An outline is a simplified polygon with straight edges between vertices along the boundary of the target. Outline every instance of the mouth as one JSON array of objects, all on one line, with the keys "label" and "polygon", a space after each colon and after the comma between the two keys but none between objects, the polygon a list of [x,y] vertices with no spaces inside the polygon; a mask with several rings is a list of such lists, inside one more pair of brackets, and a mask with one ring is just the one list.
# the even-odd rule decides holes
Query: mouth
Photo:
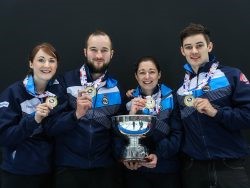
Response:
[{"label": "mouth", "polygon": [[143,84],[148,85],[149,85],[154,82],[152,81],[143,81]]},{"label": "mouth", "polygon": [[39,70],[43,73],[46,74],[50,74],[51,72],[51,70]]},{"label": "mouth", "polygon": [[95,59],[93,60],[99,63],[103,63],[104,61],[104,59]]},{"label": "mouth", "polygon": [[199,57],[194,56],[196,57],[191,56],[193,57],[191,57],[189,58],[195,61],[196,61],[201,58]]}]

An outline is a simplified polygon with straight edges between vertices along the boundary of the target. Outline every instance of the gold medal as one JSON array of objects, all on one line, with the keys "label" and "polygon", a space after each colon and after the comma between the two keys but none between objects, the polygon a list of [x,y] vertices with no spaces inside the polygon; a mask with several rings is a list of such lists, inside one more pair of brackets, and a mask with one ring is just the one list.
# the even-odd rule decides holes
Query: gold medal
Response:
[{"label": "gold medal", "polygon": [[47,97],[45,102],[49,105],[51,105],[53,108],[57,106],[58,103],[57,98],[56,96],[51,96]]},{"label": "gold medal", "polygon": [[96,94],[96,89],[95,88],[91,86],[87,86],[84,90],[86,93],[92,97],[94,97]]},{"label": "gold medal", "polygon": [[151,96],[147,96],[146,98],[146,102],[145,107],[149,109],[153,109],[155,106],[155,101]]},{"label": "gold medal", "polygon": [[195,99],[192,95],[188,95],[184,97],[184,104],[189,107],[193,106],[194,100]]}]

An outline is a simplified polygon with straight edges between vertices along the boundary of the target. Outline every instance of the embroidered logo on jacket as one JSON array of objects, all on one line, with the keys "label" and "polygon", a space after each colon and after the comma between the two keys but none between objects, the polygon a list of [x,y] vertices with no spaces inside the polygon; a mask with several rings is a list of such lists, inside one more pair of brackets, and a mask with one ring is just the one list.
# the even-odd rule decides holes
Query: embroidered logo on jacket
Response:
[{"label": "embroidered logo on jacket", "polygon": [[104,96],[102,100],[102,102],[105,106],[106,105],[109,103],[107,96]]},{"label": "embroidered logo on jacket", "polygon": [[4,107],[8,107],[9,106],[9,102],[5,101],[0,103],[0,108]]}]

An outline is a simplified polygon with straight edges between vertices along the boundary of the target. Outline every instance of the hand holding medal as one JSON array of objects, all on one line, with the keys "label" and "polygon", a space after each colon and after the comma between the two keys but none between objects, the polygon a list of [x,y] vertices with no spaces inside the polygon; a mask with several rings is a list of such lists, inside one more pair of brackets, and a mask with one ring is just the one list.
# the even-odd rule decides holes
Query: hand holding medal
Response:
[{"label": "hand holding medal", "polygon": [[78,96],[76,100],[76,112],[75,114],[77,118],[78,119],[85,115],[87,113],[88,109],[92,108],[92,96],[89,95],[86,91],[87,90],[81,90],[83,91],[78,91]]},{"label": "hand holding medal", "polygon": [[[53,105],[57,105],[57,100],[52,102],[52,99],[49,103],[46,99],[46,102],[41,104],[38,104],[36,107],[35,117],[34,117],[36,122],[39,123],[41,123],[42,120],[49,115],[50,112],[52,108],[56,106]],[[49,98],[48,96],[47,100]]]},{"label": "hand holding medal", "polygon": [[144,108],[146,103],[146,100],[139,97],[132,99],[131,103],[132,101],[130,112],[130,114],[136,114],[138,110],[140,110]]},{"label": "hand holding medal", "polygon": [[217,113],[217,109],[215,109],[207,98],[196,98],[193,104],[195,109],[200,113],[205,114],[211,117],[214,117]]},{"label": "hand holding medal", "polygon": [[78,96],[83,96],[81,95],[86,94],[92,97],[90,98],[93,98],[96,94],[96,89],[95,88],[91,86],[87,86],[84,90],[78,91]]}]

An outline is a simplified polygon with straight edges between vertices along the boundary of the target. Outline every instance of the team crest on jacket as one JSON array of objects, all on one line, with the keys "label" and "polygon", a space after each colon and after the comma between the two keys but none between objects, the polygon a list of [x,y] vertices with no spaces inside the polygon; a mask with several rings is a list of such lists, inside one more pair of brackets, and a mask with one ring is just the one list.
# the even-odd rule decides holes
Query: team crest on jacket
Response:
[{"label": "team crest on jacket", "polygon": [[102,100],[102,102],[105,106],[106,105],[109,103],[107,96],[104,96]]},{"label": "team crest on jacket", "polygon": [[202,87],[202,91],[205,92],[206,92],[210,91],[210,87],[207,83],[206,85]]},{"label": "team crest on jacket", "polygon": [[240,75],[240,81],[245,82],[243,83],[249,84],[249,82],[245,75],[242,73]]}]

